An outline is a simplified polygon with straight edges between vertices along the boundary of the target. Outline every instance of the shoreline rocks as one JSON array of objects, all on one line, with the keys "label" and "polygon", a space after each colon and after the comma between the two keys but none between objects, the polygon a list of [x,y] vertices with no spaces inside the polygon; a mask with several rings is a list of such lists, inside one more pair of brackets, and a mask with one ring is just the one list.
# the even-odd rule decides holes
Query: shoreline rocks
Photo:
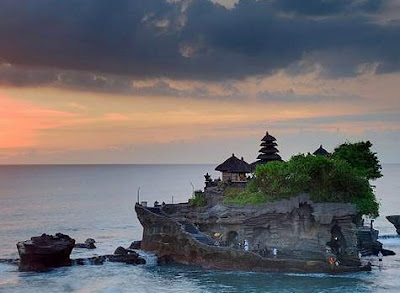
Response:
[{"label": "shoreline rocks", "polygon": [[96,249],[96,247],[94,243],[96,243],[95,239],[91,238],[87,238],[89,239],[86,239],[84,243],[79,243],[75,244],[75,248],[94,249]]},{"label": "shoreline rocks", "polygon": [[386,216],[387,220],[395,226],[397,234],[399,234],[400,236],[400,215],[389,215],[391,216]]},{"label": "shoreline rocks", "polygon": [[71,265],[70,255],[75,245],[75,240],[61,233],[57,233],[55,236],[51,235],[43,234],[37,237],[33,237],[29,240],[18,242],[17,247],[20,258],[19,267],[19,271],[46,271],[56,267],[69,266]]},{"label": "shoreline rocks", "polygon": [[146,260],[131,248],[135,248],[140,247],[140,241],[135,241],[127,249],[121,246],[117,248],[113,254],[97,256],[85,258],[69,259],[73,248],[79,248],[92,249],[96,248],[94,244],[96,241],[91,238],[86,239],[85,243],[81,243],[75,244],[75,240],[69,236],[61,233],[53,235],[43,234],[37,237],[33,237],[29,240],[21,241],[16,244],[20,259],[0,259],[0,263],[6,263],[19,265],[19,271],[34,271],[41,272],[48,271],[54,268],[75,265],[101,265],[105,262],[117,262],[136,265],[146,264]]},{"label": "shoreline rocks", "polygon": [[114,255],[127,255],[129,253],[128,249],[123,248],[125,247],[120,246],[114,251]]},{"label": "shoreline rocks", "polygon": [[129,247],[129,249],[140,249],[141,247],[141,241],[133,241]]},{"label": "shoreline rocks", "polygon": [[105,262],[109,261],[110,262],[116,262],[135,265],[146,264],[146,261],[136,252],[128,248],[127,249],[121,246],[115,250],[114,254],[99,256],[87,258],[81,258],[72,260],[74,265],[101,265]]}]

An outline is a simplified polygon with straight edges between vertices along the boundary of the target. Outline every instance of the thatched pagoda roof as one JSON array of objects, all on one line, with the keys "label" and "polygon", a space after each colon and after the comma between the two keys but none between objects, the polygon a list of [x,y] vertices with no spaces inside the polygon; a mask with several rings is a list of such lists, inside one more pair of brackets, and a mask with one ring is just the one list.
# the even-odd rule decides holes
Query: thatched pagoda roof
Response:
[{"label": "thatched pagoda roof", "polygon": [[264,147],[269,146],[273,146],[271,147],[276,146],[277,146],[277,143],[275,142],[263,142],[259,145]]},{"label": "thatched pagoda roof", "polygon": [[279,152],[277,148],[273,147],[264,147],[262,148],[261,148],[259,152],[261,153],[268,154],[274,154]]},{"label": "thatched pagoda roof", "polygon": [[280,155],[275,153],[267,154],[263,153],[259,155],[258,155],[257,159],[264,161],[264,163],[266,163],[270,161],[281,161],[282,159]]},{"label": "thatched pagoda roof", "polygon": [[232,156],[219,165],[214,169],[217,171],[223,172],[240,173],[251,173],[251,166],[246,162],[242,159],[238,159],[233,153]]},{"label": "thatched pagoda roof", "polygon": [[265,164],[272,161],[282,161],[282,159],[277,148],[276,138],[268,133],[268,130],[265,135],[262,139],[261,145],[261,149],[259,150],[259,154],[256,161],[251,164],[252,170],[254,170],[257,165],[261,164]]},{"label": "thatched pagoda roof", "polygon": [[328,156],[330,153],[322,147],[322,145],[320,145],[320,146],[316,151],[315,150],[313,154],[316,155]]},{"label": "thatched pagoda roof", "polygon": [[262,141],[267,142],[271,142],[276,141],[276,138],[272,136],[268,133],[268,132],[267,130],[266,134],[262,139]]}]

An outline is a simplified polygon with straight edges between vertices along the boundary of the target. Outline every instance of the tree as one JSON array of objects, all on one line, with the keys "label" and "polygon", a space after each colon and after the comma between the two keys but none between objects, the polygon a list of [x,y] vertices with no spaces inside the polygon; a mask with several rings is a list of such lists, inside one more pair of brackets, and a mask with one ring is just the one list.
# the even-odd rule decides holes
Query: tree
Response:
[{"label": "tree", "polygon": [[371,151],[372,144],[370,141],[362,142],[352,143],[345,143],[341,145],[335,149],[333,154],[333,158],[345,161],[360,175],[368,179],[376,179],[382,177],[381,169],[382,169],[378,158],[377,157],[376,153]]},{"label": "tree", "polygon": [[301,193],[307,193],[314,202],[345,202],[352,203],[356,205],[360,214],[375,217],[379,215],[379,204],[376,198],[372,187],[366,177],[362,175],[346,161],[322,156],[306,155],[296,155],[286,162],[280,161],[269,162],[268,164],[262,164],[257,166],[254,174],[255,176],[244,191],[234,190],[230,190],[225,195],[225,201],[230,203],[243,204],[254,204],[278,200],[295,196]]}]

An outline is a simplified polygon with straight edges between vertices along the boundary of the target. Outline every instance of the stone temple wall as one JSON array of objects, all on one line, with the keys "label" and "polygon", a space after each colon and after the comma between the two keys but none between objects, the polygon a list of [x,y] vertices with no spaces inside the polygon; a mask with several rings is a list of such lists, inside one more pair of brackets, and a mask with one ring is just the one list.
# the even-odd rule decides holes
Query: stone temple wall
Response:
[{"label": "stone temple wall", "polygon": [[208,208],[198,208],[182,207],[169,214],[177,220],[186,220],[198,226],[201,232],[213,236],[217,233],[221,235],[219,239],[221,245],[235,247],[243,247],[245,241],[247,242],[251,251],[268,254],[276,248],[279,254],[294,258],[315,259],[327,259],[327,248],[333,247],[333,252],[344,257],[357,257],[357,246],[356,227],[352,220],[357,213],[356,207],[352,204],[342,203],[313,203],[307,195],[300,195],[289,199],[256,206],[241,206],[217,204]]}]

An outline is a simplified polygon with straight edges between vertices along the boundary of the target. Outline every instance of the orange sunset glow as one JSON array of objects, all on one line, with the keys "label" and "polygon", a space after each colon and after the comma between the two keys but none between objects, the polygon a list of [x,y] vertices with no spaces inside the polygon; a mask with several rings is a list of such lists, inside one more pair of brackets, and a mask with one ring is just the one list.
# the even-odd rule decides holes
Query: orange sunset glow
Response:
[{"label": "orange sunset glow", "polygon": [[[12,10],[14,17],[21,19],[20,25],[11,26],[0,37],[6,41],[0,50],[0,164],[101,163],[206,163],[218,161],[233,149],[241,150],[245,156],[253,158],[256,154],[255,143],[267,129],[279,137],[282,155],[287,158],[299,152],[309,152],[322,143],[331,149],[344,141],[371,140],[385,162],[400,162],[396,150],[400,145],[400,112],[398,60],[395,53],[396,41],[395,6],[386,5],[362,18],[354,18],[357,25],[338,22],[329,14],[323,17],[303,11],[289,10],[282,12],[274,4],[261,1],[240,2],[228,0],[204,1],[211,9],[189,15],[190,9],[197,9],[195,5],[176,1],[168,2],[161,13],[116,20],[105,18],[108,31],[103,34],[91,29],[88,18],[82,19],[80,29],[75,22],[54,20],[56,25],[40,28],[50,36],[49,41],[17,39],[13,35],[25,33],[23,29],[35,25],[22,11]],[[212,26],[208,30],[194,26],[199,17],[214,17],[214,9],[231,22]],[[378,49],[375,45],[375,34],[359,34],[357,30],[370,32],[372,25],[380,34],[388,36]],[[356,34],[365,38],[353,44],[340,26],[348,25],[347,34]],[[53,15],[62,14],[71,9],[66,3],[63,11],[52,11]],[[287,23],[282,13],[291,15],[293,23]],[[302,30],[296,30],[296,22],[299,27],[308,28],[306,39]],[[263,18],[259,11],[271,13],[269,20]],[[115,4],[114,9],[124,16],[125,11]],[[327,33],[317,30],[318,25],[325,25]],[[121,28],[129,21],[134,30]],[[205,149],[211,150],[196,156],[191,155]],[[150,153],[156,148],[160,149],[156,157]],[[235,22],[235,15],[242,15],[241,21]],[[177,9],[181,12],[177,15],[170,14]],[[97,14],[95,5],[90,13]],[[327,34],[337,39],[325,39]],[[294,46],[290,39],[299,40]],[[291,30],[280,29],[291,25]],[[37,25],[41,25],[39,14]]]}]

